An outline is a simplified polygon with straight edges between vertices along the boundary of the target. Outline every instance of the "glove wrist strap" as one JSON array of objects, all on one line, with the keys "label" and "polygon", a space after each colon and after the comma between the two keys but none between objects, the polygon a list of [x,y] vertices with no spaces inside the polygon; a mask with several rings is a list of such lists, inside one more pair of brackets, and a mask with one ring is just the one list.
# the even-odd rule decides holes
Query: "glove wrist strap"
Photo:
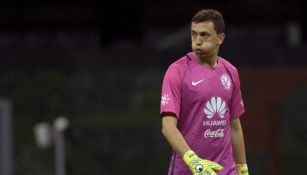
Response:
[{"label": "glove wrist strap", "polygon": [[191,165],[189,164],[193,161],[192,160],[198,157],[195,153],[194,151],[190,150],[188,151],[183,155],[183,159],[186,164],[189,165]]}]

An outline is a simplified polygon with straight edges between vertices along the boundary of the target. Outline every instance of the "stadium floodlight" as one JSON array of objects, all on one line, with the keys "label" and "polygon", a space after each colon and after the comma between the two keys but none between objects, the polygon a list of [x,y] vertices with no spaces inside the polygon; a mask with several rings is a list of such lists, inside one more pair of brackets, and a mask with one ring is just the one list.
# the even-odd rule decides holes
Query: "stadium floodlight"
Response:
[{"label": "stadium floodlight", "polygon": [[54,122],[54,127],[55,131],[63,131],[68,128],[69,124],[69,121],[63,116],[61,116],[57,118]]},{"label": "stadium floodlight", "polygon": [[46,122],[42,122],[37,124],[34,126],[34,132],[36,143],[38,146],[38,147],[42,149],[47,148],[51,145],[53,139],[52,138],[52,131],[50,125]]},{"label": "stadium floodlight", "polygon": [[54,130],[55,151],[55,167],[56,175],[65,175],[65,144],[64,133],[65,129],[67,129],[69,125],[69,121],[64,116],[60,116],[55,120],[53,124]]},{"label": "stadium floodlight", "polygon": [[63,116],[59,116],[59,117],[55,119],[53,123],[53,127],[52,127],[46,122],[39,123],[34,126],[34,131],[37,145],[41,148],[45,148],[49,147],[53,142],[55,146],[54,154],[55,158],[55,174],[58,175],[65,175],[65,142],[64,131],[69,127],[69,123],[68,119]]}]

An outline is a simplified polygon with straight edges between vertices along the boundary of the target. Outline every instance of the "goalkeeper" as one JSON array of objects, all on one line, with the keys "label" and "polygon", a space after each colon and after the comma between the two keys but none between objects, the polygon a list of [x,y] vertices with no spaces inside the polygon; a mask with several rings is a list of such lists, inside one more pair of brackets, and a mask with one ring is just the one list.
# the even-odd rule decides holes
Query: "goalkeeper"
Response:
[{"label": "goalkeeper", "polygon": [[160,110],[162,118],[162,132],[174,151],[172,157],[169,168],[168,175],[248,175],[248,168],[246,162],[245,148],[242,130],[240,122],[240,117],[245,111],[241,95],[239,75],[237,69],[225,59],[218,56],[219,47],[223,43],[225,26],[221,13],[215,10],[201,10],[194,15],[191,22],[191,33],[192,51],[170,65],[166,72],[163,80]]}]

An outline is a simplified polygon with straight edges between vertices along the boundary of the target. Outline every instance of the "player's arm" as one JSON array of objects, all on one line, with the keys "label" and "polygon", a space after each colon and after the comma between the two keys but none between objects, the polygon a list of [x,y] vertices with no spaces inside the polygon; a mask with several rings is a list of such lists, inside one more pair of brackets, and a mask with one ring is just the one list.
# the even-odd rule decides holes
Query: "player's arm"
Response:
[{"label": "player's arm", "polygon": [[211,161],[202,159],[197,156],[190,148],[184,138],[180,131],[178,130],[177,125],[178,120],[175,116],[171,115],[163,115],[162,120],[162,132],[165,137],[174,150],[181,156],[186,164],[190,169],[193,175],[199,175],[205,172],[209,175],[216,175],[215,171],[219,171],[223,169],[223,167],[216,163]]},{"label": "player's arm", "polygon": [[248,170],[246,160],[245,148],[244,141],[243,133],[241,125],[239,118],[233,120],[232,119],[230,123],[231,133],[231,141],[233,150],[233,154],[234,160],[236,164],[239,175],[248,175]]},{"label": "player's arm", "polygon": [[169,115],[164,115],[162,118],[162,132],[165,137],[173,149],[181,156],[182,156],[190,149],[187,143],[181,133],[178,129],[177,127],[177,123],[178,119],[174,116],[167,114]]}]

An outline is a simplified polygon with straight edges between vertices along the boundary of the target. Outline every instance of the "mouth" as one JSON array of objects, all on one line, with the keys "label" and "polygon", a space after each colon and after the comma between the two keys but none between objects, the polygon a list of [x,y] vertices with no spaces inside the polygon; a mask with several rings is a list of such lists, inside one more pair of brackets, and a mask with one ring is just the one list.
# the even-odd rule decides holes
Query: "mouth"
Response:
[{"label": "mouth", "polygon": [[203,49],[201,48],[196,48],[195,51],[196,52],[198,53],[203,52]]}]

